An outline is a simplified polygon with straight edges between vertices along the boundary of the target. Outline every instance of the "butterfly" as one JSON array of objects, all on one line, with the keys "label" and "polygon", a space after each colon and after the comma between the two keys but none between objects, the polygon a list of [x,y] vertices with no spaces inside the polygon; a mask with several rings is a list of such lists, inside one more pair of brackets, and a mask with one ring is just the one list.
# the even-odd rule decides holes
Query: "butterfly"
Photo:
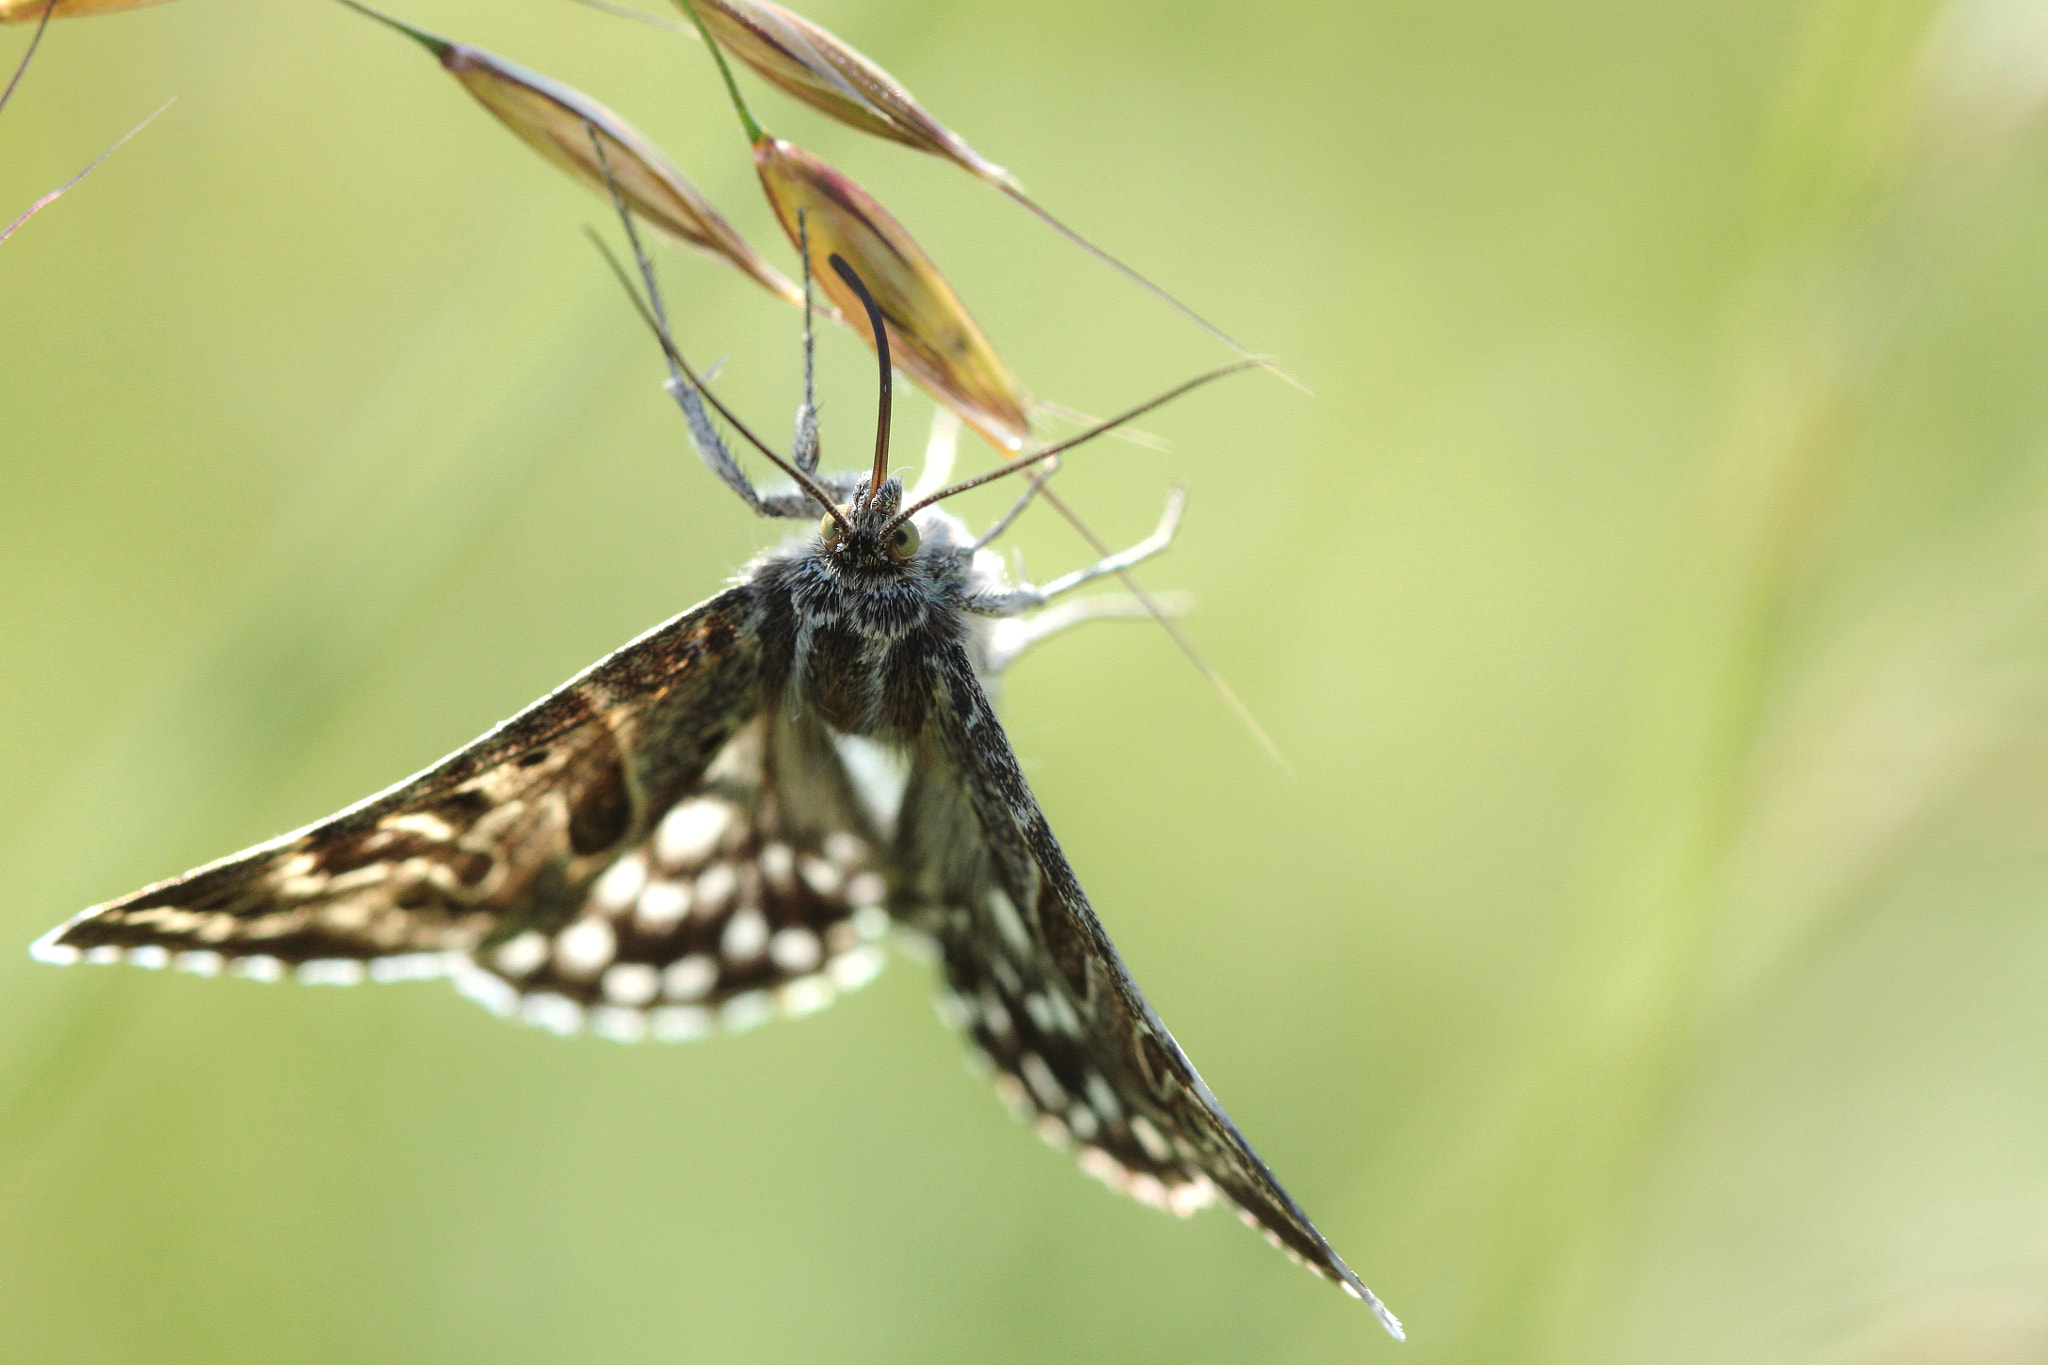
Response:
[{"label": "butterfly", "polygon": [[[1159,1019],[1106,935],[1021,771],[989,698],[992,681],[1028,646],[1094,611],[1053,598],[1165,546],[1178,510],[1141,546],[1042,586],[1011,582],[990,544],[1040,489],[1039,478],[989,533],[977,537],[937,503],[964,488],[1031,465],[1194,386],[1189,384],[1076,438],[916,499],[888,472],[888,328],[855,271],[831,261],[866,304],[881,363],[882,400],[873,470],[820,476],[806,328],[805,398],[791,462],[756,440],[686,366],[654,309],[677,396],[703,459],[757,514],[818,525],[755,558],[725,590],[639,637],[434,766],[325,820],[82,913],[33,946],[45,963],[108,962],[329,984],[445,976],[492,1011],[564,1034],[583,1028],[616,1041],[693,1039],[819,1008],[874,977],[892,932],[929,940],[945,980],[939,1003],[1011,1111],[1114,1190],[1183,1216],[1222,1200],[1283,1251],[1364,1301],[1398,1337],[1401,1328],[1274,1180]],[[757,490],[726,447],[705,399],[797,483],[786,490]]]}]

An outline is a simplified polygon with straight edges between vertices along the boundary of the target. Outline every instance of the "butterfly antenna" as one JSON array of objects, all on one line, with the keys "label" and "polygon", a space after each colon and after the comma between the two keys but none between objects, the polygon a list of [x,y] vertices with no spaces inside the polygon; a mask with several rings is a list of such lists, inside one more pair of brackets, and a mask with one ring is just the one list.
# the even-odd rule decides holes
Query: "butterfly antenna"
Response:
[{"label": "butterfly antenna", "polygon": [[[829,265],[858,296],[868,316],[879,366],[879,390],[875,456],[870,488],[870,500],[876,495],[886,477],[892,409],[892,369],[886,326],[882,312],[862,280],[842,256],[835,252],[829,256]],[[899,517],[890,523],[891,528],[903,519]]]},{"label": "butterfly antenna", "polygon": [[45,0],[42,13],[28,47],[8,82],[4,91],[0,91],[0,111],[4,109],[26,71],[44,35],[56,6],[56,0]]},{"label": "butterfly antenna", "polygon": [[897,513],[883,529],[884,534],[926,507],[973,488],[1031,467],[1096,438],[1213,381],[1250,369],[1272,369],[1271,363],[1260,357],[1249,357],[1205,372],[1076,435],[928,495]]},{"label": "butterfly antenna", "polygon": [[653,268],[632,221],[631,213],[616,183],[596,128],[585,123],[603,178],[632,249],[649,298],[644,299],[612,249],[592,229],[585,230],[663,350],[674,379],[705,399],[732,427],[777,468],[788,475],[831,515],[844,533],[851,533],[851,526],[826,490],[811,474],[781,457],[747,427],[701,380],[682,355],[668,328]]}]

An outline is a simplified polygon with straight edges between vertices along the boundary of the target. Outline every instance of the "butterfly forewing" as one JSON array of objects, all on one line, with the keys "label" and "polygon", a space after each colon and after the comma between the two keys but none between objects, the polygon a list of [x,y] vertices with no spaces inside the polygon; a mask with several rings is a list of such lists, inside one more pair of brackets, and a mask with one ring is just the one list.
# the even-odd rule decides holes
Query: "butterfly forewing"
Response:
[{"label": "butterfly forewing", "polygon": [[914,856],[925,922],[940,942],[949,993],[945,1010],[969,1034],[1007,1106],[1051,1143],[1074,1150],[1082,1168],[1122,1193],[1185,1216],[1223,1196],[1279,1249],[1364,1300],[1397,1331],[1391,1318],[1285,1193],[1222,1109],[1144,997],[1103,930],[1026,783],[965,649],[954,648],[941,665],[934,736],[949,756],[906,800],[905,809],[951,853]]},{"label": "butterfly forewing", "polygon": [[624,849],[646,839],[661,815],[692,788],[748,718],[758,657],[746,628],[746,596],[737,588],[685,613],[628,645],[490,733],[415,777],[315,825],[84,913],[40,941],[36,953],[50,961],[130,959],[149,966],[169,959],[202,972],[226,963],[259,978],[295,968],[310,979],[348,979],[350,966],[398,957],[487,951],[525,931],[552,932],[577,914],[588,888]]}]

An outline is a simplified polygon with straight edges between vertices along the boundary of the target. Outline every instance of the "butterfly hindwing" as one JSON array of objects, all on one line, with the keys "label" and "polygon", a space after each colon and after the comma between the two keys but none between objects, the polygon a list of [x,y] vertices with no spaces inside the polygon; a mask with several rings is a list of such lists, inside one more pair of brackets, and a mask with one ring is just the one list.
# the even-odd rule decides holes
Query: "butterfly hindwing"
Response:
[{"label": "butterfly hindwing", "polygon": [[878,859],[877,839],[826,732],[817,722],[769,707],[735,732],[700,778],[661,814],[648,836],[623,852],[584,890],[575,915],[557,927],[527,929],[478,954],[460,976],[464,989],[492,1007],[564,1033],[583,1024],[615,1040],[681,1040],[748,1027],[775,1014],[807,1014],[872,978],[883,962],[877,942],[888,933],[888,881]]}]

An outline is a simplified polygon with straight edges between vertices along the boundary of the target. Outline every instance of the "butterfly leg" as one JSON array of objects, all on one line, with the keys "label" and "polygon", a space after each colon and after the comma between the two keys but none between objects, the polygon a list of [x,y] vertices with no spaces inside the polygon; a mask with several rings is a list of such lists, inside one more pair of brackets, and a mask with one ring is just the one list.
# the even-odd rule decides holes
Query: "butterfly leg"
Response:
[{"label": "butterfly leg", "polygon": [[802,349],[803,355],[803,396],[796,415],[793,448],[793,463],[806,473],[815,473],[820,459],[820,442],[814,388],[813,286],[808,247],[807,210],[800,207],[797,211],[800,262],[802,267],[803,301]]},{"label": "butterfly leg", "polygon": [[1105,575],[1122,572],[1165,550],[1173,541],[1185,504],[1185,492],[1177,487],[1170,495],[1160,522],[1153,534],[1122,552],[1107,556],[1093,564],[1061,576],[1043,585],[1022,584],[1006,592],[984,593],[969,597],[963,604],[965,609],[980,614],[1001,617],[1017,617],[1041,607],[1054,598]]},{"label": "butterfly leg", "polygon": [[[663,386],[684,411],[693,444],[705,464],[757,515],[770,518],[805,519],[816,514],[816,503],[800,490],[779,490],[765,495],[758,491],[736,461],[711,421],[698,388],[687,373],[671,331],[655,272],[642,244],[631,213],[613,177],[603,144],[595,128],[586,123],[586,130],[622,228],[630,244],[646,295],[645,315],[661,343],[670,373]],[[798,412],[795,457],[797,466],[807,474],[816,468],[818,451],[811,379],[810,281],[807,253],[805,257],[805,398]],[[840,490],[830,479],[825,482],[837,498]],[[800,214],[800,232],[806,231]]]},{"label": "butterfly leg", "polygon": [[[1152,619],[1152,611],[1145,602],[1130,594],[1108,593],[1075,599],[1046,608],[1029,616],[1004,619],[993,624],[985,660],[987,672],[1000,674],[1030,649],[1051,636],[1086,621],[1108,619]],[[1192,600],[1187,594],[1162,592],[1153,601],[1166,616],[1185,616]]]}]

